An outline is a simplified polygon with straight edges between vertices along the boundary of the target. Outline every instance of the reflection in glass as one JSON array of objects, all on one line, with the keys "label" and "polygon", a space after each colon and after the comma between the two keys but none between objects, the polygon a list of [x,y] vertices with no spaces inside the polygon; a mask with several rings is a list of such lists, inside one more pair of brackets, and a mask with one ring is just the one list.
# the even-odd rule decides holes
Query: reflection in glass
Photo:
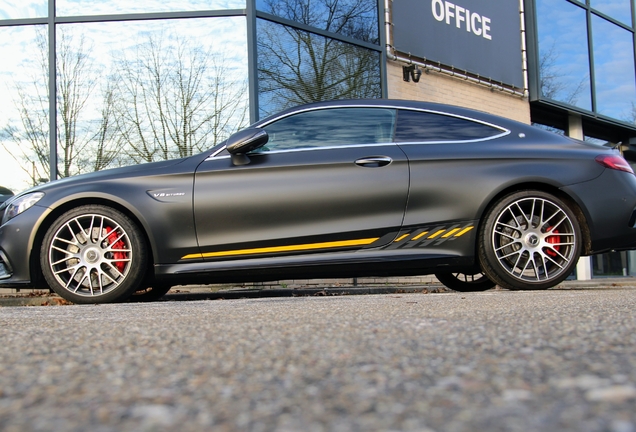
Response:
[{"label": "reflection in glass", "polygon": [[631,26],[632,22],[631,0],[590,0],[590,6],[598,11],[611,17],[623,23]]},{"label": "reflection in glass", "polygon": [[634,74],[634,53],[632,33],[597,16],[593,16],[592,20],[595,81],[597,112],[614,118],[631,122],[636,121],[636,86]]},{"label": "reflection in glass", "polygon": [[271,150],[282,150],[304,148],[329,147],[381,143],[389,143],[393,141],[393,135],[395,120],[395,111],[391,109],[371,108],[340,108],[334,109],[311,111],[287,117],[265,127],[269,136],[269,140],[264,151]]},{"label": "reflection in glass", "polygon": [[400,110],[396,135],[396,142],[418,142],[465,141],[478,140],[502,134],[504,131],[493,127],[472,121],[451,116],[413,111],[404,110]]},{"label": "reflection in glass", "polygon": [[61,177],[116,166],[189,156],[212,147],[248,122],[246,24],[245,17],[176,20],[96,23],[59,25],[57,38],[58,94],[58,146]]},{"label": "reflection in glass", "polygon": [[563,0],[537,0],[537,14],[539,41],[539,64],[540,86],[542,97],[582,108],[588,110],[592,110],[589,65],[589,57],[587,45],[586,14],[584,9]]},{"label": "reflection in glass", "polygon": [[56,0],[56,12],[57,16],[103,15],[112,14],[143,13],[162,12],[185,11],[218,10],[223,9],[245,9],[246,5],[246,0],[176,0],[172,1],[158,0],[137,0],[133,2],[126,0],[95,1],[91,0]]},{"label": "reflection in glass", "polygon": [[48,17],[48,0],[0,0],[0,20],[9,19],[18,19],[37,18]]},{"label": "reflection in glass", "polygon": [[381,98],[380,53],[271,22],[259,20],[257,25],[258,49],[258,67],[259,109],[261,117],[289,107],[306,103],[337,99]]},{"label": "reflection in glass", "polygon": [[532,126],[536,127],[540,129],[544,130],[564,136],[566,135],[566,131],[560,128],[559,128],[552,126],[539,123],[532,123]]},{"label": "reflection in glass", "polygon": [[335,33],[373,43],[379,43],[378,30],[379,26],[378,15],[378,2],[374,0],[344,0],[340,1],[326,0],[257,0],[257,9],[270,14]]},{"label": "reflection in glass", "polygon": [[628,252],[623,251],[621,252],[613,252],[596,255],[592,257],[593,267],[593,276],[628,276]]},{"label": "reflection in glass", "polygon": [[18,27],[0,27],[0,56],[3,60],[0,64],[0,144],[0,186],[8,187],[16,192],[39,183],[41,179],[48,180],[49,131],[48,122],[49,110],[48,85],[48,49],[45,26],[22,26]]}]

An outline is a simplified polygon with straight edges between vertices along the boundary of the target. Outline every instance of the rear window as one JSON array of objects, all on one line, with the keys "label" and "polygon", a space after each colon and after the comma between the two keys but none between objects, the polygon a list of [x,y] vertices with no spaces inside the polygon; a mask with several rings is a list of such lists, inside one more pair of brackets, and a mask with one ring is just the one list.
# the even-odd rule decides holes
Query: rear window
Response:
[{"label": "rear window", "polygon": [[399,110],[396,134],[396,142],[450,142],[479,140],[488,138],[502,134],[505,131],[485,124],[470,120],[442,114],[427,112]]}]

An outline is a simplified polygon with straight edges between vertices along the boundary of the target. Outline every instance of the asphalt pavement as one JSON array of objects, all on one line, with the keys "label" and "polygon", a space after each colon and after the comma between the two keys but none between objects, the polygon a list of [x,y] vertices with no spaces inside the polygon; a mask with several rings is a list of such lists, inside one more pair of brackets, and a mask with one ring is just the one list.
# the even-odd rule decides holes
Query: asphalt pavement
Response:
[{"label": "asphalt pavement", "polygon": [[0,307],[0,364],[0,431],[498,431],[600,431],[627,432],[636,431],[636,288],[609,284],[537,292],[490,291],[483,293],[398,293],[374,295],[324,295],[226,300],[165,301],[156,303],[41,307]]}]

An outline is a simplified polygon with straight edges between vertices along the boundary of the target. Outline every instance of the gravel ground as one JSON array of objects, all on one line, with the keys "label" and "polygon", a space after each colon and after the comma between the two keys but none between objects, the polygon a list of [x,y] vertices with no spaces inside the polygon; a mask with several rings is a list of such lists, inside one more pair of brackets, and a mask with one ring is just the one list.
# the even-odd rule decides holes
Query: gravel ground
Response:
[{"label": "gravel ground", "polygon": [[201,431],[591,431],[636,432],[636,289],[620,288],[599,290],[531,292],[498,291],[470,294],[419,294],[166,302],[142,304],[0,308],[0,365],[0,431]]}]

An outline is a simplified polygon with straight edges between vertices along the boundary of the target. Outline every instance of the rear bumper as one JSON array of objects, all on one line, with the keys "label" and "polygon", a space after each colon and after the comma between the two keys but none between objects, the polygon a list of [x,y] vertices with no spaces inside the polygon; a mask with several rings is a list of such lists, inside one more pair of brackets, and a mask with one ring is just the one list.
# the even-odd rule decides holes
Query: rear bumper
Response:
[{"label": "rear bumper", "polygon": [[594,180],[565,187],[561,189],[577,201],[584,213],[590,232],[590,241],[589,249],[583,252],[590,255],[610,251],[636,249],[636,176],[631,174],[614,170],[606,169],[602,175]]}]

